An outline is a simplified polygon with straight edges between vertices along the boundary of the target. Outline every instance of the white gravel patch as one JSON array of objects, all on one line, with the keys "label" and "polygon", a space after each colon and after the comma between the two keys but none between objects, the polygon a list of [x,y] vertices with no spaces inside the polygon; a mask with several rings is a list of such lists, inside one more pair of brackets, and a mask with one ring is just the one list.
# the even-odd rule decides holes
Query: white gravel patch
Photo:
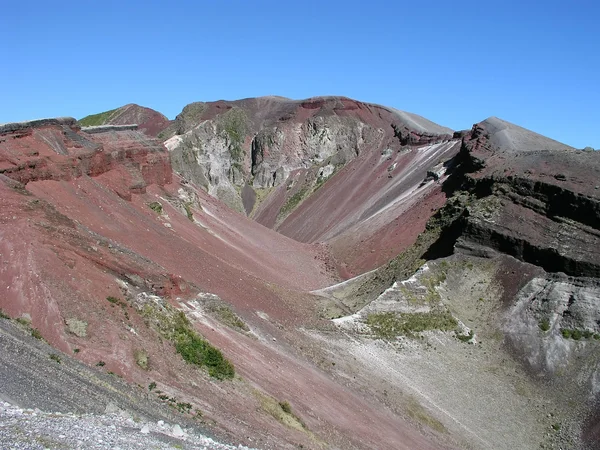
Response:
[{"label": "white gravel patch", "polygon": [[170,424],[160,420],[156,422],[137,422],[126,414],[120,413],[98,415],[92,414],[68,414],[43,412],[37,409],[23,409],[6,402],[0,402],[0,449],[25,449],[29,450],[46,449],[109,449],[114,450],[145,449],[196,449],[217,450],[248,449],[248,447],[223,444],[189,429],[182,428],[179,424]]}]

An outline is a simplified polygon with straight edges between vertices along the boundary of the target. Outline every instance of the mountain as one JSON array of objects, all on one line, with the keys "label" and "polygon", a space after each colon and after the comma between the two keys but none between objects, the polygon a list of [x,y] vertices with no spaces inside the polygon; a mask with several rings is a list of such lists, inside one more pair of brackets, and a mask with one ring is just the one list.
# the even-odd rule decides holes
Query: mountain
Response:
[{"label": "mountain", "polygon": [[107,125],[116,125],[137,124],[140,131],[154,137],[161,131],[167,127],[170,123],[169,119],[160,113],[154,110],[134,104],[128,104],[119,108],[101,113],[87,116],[79,120],[79,124],[84,127]]},{"label": "mountain", "polygon": [[[77,359],[101,377],[115,373],[131,386],[132,398],[127,403],[102,381],[93,382],[85,412],[103,411],[109,398],[144,421],[166,416],[170,403],[181,421],[206,435],[206,427],[220,439],[259,448],[596,448],[600,438],[597,379],[600,368],[600,202],[598,153],[577,150],[497,118],[490,118],[458,133],[412,114],[340,97],[321,97],[296,101],[275,97],[191,104],[176,119],[151,133],[131,123],[84,127],[71,118],[0,125],[0,280],[1,336],[28,350],[37,335],[53,347],[35,346],[35,362],[72,381]],[[45,405],[72,413],[74,403],[43,402],[45,381],[28,392],[19,388],[23,380],[40,377],[6,354],[0,358],[0,396],[29,409]],[[142,399],[155,404],[156,416]]]}]

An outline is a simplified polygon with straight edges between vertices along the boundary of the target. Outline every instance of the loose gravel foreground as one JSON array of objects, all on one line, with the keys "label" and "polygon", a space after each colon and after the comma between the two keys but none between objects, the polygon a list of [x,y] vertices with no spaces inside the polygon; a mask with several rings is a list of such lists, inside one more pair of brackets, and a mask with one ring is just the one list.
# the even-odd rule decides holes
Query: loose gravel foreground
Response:
[{"label": "loose gravel foreground", "polygon": [[205,449],[216,450],[245,449],[249,447],[228,445],[216,442],[212,439],[188,429],[182,428],[177,424],[170,424],[163,421],[153,422],[137,422],[125,414],[116,413],[99,415],[89,414],[85,415],[42,412],[36,409],[23,409],[6,402],[0,402],[0,449],[110,449],[114,450],[139,449]]},{"label": "loose gravel foreground", "polygon": [[222,444],[205,435],[203,430],[190,419],[179,415],[136,390],[119,378],[87,366],[55,350],[42,340],[34,338],[26,325],[20,325],[11,320],[0,319],[0,449],[175,449],[247,449],[247,447]]}]

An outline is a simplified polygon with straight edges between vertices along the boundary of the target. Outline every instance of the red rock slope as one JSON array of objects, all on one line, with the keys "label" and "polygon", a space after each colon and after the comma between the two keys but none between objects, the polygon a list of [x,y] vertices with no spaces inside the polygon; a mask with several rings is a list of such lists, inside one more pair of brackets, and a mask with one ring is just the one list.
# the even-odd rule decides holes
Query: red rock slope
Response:
[{"label": "red rock slope", "polygon": [[[338,448],[440,448],[432,439],[411,428],[399,415],[339,383],[303,357],[300,328],[317,324],[315,299],[306,292],[335,282],[327,267],[327,255],[317,246],[299,243],[231,211],[216,199],[172,175],[169,158],[161,143],[126,125],[80,130],[73,119],[58,119],[0,126],[0,308],[11,317],[27,318],[54,347],[93,366],[102,361],[106,369],[142,386],[155,382],[170,395],[194,404],[218,430],[246,444],[284,448],[300,444],[310,448],[325,443]],[[242,378],[219,383],[183,361],[171,343],[161,338],[136,303],[150,307],[168,303],[187,312],[194,325],[233,362]],[[204,299],[218,295],[250,328],[246,334],[231,329],[206,314]],[[268,406],[284,399],[290,402],[305,426],[290,428],[271,414]],[[149,357],[149,368],[135,362],[141,350]],[[117,306],[107,298],[130,299]]]}]

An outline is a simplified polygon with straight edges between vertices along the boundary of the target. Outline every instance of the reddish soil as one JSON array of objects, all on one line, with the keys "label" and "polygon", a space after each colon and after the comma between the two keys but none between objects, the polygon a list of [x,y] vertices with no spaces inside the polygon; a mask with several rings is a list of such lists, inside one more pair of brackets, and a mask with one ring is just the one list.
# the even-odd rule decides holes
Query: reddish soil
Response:
[{"label": "reddish soil", "polygon": [[140,131],[150,136],[156,137],[159,133],[170,125],[171,121],[164,115],[152,109],[134,104],[129,104],[119,108],[110,118],[106,124],[118,125],[137,124]]},{"label": "reddish soil", "polygon": [[[445,203],[445,196],[441,191],[441,184],[432,181],[420,187],[428,170],[440,161],[452,158],[458,151],[460,144],[457,140],[445,143],[413,148],[407,153],[395,153],[389,159],[374,151],[360,155],[331,178],[302,204],[275,229],[281,233],[302,242],[321,242],[330,244],[337,261],[347,268],[347,274],[353,276],[375,268],[388,261],[414,242],[432,214]],[[264,209],[261,217],[266,220],[269,209]],[[271,195],[273,199],[280,199],[282,194]],[[286,186],[282,186],[277,189],[283,193]],[[278,204],[273,203],[274,209],[279,209]]]},{"label": "reddish soil", "polygon": [[[135,383],[158,382],[163,391],[187,399],[202,409],[207,420],[215,420],[216,431],[226,432],[237,441],[287,449],[298,443],[313,448],[323,441],[339,448],[441,448],[438,444],[406,423],[401,417],[346,387],[307,361],[297,349],[304,335],[298,328],[316,324],[315,301],[307,292],[336,282],[322,246],[302,244],[237,214],[209,195],[185,185],[171,173],[167,153],[159,143],[135,131],[113,131],[91,135],[80,131],[72,122],[23,127],[0,134],[0,288],[0,307],[12,317],[30,315],[33,325],[54,346],[78,358],[91,365],[105,360],[107,369]],[[122,281],[139,291],[161,295],[175,306],[192,300],[199,291],[218,294],[250,325],[257,338],[245,337],[206,318],[198,323],[199,330],[231,359],[244,379],[219,383],[183,362],[170,343],[160,339],[131,306],[115,306],[106,300],[108,296],[123,297]],[[311,433],[291,430],[261,410],[252,389],[266,392],[278,400],[288,399]],[[193,223],[177,198],[180,190],[191,191],[199,200],[192,207]],[[71,318],[87,321],[87,336],[77,336],[67,330],[66,321]],[[150,356],[150,372],[135,365],[134,352],[142,347]],[[159,200],[163,207],[161,216],[149,208],[148,204]]]}]

